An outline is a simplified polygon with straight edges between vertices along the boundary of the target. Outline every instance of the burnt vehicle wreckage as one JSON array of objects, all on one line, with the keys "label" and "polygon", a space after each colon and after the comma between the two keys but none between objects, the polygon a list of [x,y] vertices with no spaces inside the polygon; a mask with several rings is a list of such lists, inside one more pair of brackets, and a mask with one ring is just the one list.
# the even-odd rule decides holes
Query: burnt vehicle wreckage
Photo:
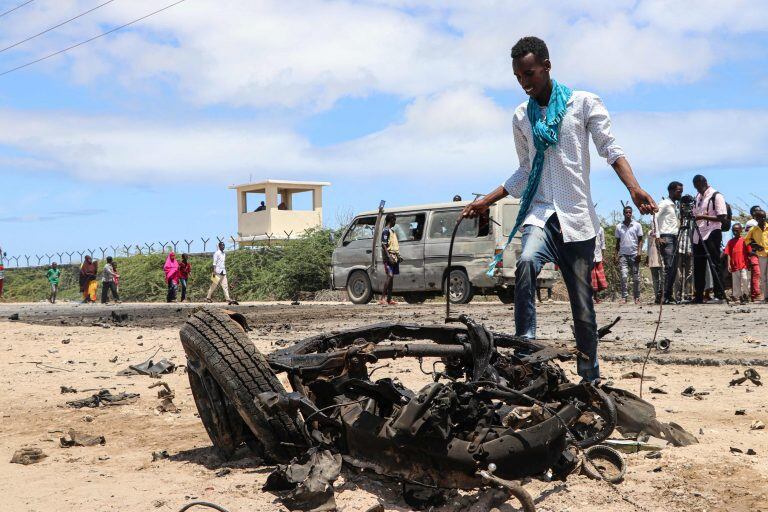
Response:
[{"label": "burnt vehicle wreckage", "polygon": [[[624,462],[619,454],[602,444],[622,422],[643,425],[632,413],[639,403],[650,406],[649,420],[655,421],[652,407],[626,391],[587,383],[572,383],[557,362],[577,358],[572,350],[493,332],[463,315],[456,319],[461,325],[417,325],[384,323],[313,336],[264,357],[246,335],[247,323],[242,314],[206,308],[191,316],[180,332],[188,363],[188,375],[199,414],[217,452],[229,459],[243,442],[267,461],[284,464],[325,450],[341,455],[345,464],[404,482],[409,505],[435,503],[429,499],[419,502],[413,489],[435,490],[498,487],[520,500],[525,511],[535,510],[533,501],[519,481],[532,477],[563,479],[581,468],[588,474],[616,483],[623,476]],[[421,368],[433,381],[414,393],[392,378],[374,379],[372,366],[384,359],[417,358]],[[284,372],[292,390],[287,392],[275,374]],[[424,370],[425,359],[432,359],[429,371]]]}]

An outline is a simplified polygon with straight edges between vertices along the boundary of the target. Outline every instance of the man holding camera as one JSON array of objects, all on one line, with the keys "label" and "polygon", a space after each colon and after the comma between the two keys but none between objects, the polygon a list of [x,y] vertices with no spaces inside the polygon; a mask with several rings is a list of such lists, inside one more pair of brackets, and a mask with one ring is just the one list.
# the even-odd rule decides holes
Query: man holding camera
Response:
[{"label": "man holding camera", "polygon": [[722,273],[721,264],[722,227],[727,218],[727,207],[723,195],[709,185],[705,177],[697,174],[693,179],[693,184],[698,193],[695,198],[693,213],[697,225],[692,237],[694,262],[694,303],[700,304],[704,302],[704,291],[706,284],[706,269],[709,264],[712,275],[715,297],[718,302],[726,297],[721,278]]},{"label": "man holding camera", "polygon": [[657,241],[663,262],[664,270],[663,280],[664,284],[664,302],[672,302],[674,284],[676,276],[676,265],[675,250],[680,224],[677,209],[677,202],[681,199],[683,192],[683,184],[674,180],[668,186],[668,197],[658,203],[658,212],[654,218],[654,231],[657,236]]}]

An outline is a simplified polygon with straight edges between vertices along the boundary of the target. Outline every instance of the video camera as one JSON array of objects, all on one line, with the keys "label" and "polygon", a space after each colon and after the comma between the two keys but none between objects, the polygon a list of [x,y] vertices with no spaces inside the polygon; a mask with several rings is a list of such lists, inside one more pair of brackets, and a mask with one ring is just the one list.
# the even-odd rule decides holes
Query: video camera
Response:
[{"label": "video camera", "polygon": [[688,220],[693,218],[693,209],[695,201],[694,197],[688,194],[685,194],[680,199],[680,208],[681,218],[683,221]]}]

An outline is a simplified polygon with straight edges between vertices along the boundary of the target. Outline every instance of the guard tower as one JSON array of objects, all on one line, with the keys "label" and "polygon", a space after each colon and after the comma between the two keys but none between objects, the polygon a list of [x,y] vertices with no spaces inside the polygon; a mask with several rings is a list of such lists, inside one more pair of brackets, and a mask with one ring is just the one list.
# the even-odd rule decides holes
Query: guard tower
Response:
[{"label": "guard tower", "polygon": [[[229,186],[237,192],[238,230],[238,244],[249,245],[260,240],[275,239],[284,239],[301,235],[307,228],[322,227],[322,187],[330,186],[330,182],[314,182],[270,180],[260,182]],[[311,192],[311,209],[295,209],[294,194]]]}]

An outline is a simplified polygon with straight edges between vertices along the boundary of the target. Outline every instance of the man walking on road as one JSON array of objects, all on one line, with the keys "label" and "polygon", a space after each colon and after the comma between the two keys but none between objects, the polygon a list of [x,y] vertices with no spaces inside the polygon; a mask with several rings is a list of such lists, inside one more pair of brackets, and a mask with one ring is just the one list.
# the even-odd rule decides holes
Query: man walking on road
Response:
[{"label": "man walking on road", "polygon": [[61,270],[58,266],[57,262],[53,262],[50,269],[47,271],[46,276],[48,280],[50,287],[49,303],[55,304],[61,275]]},{"label": "man walking on road", "polygon": [[109,255],[106,259],[106,263],[103,269],[102,284],[102,293],[101,300],[102,304],[108,304],[109,294],[111,292],[113,298],[116,303],[120,303],[119,296],[115,279],[119,277],[113,266],[113,258]]},{"label": "man walking on road", "polygon": [[206,297],[206,302],[212,303],[212,296],[219,284],[220,284],[226,301],[231,305],[237,305],[237,301],[230,299],[228,284],[225,261],[226,263],[225,244],[219,241],[218,250],[214,253],[213,258],[212,270],[213,272],[212,281]]},{"label": "man walking on road", "polygon": [[466,207],[461,214],[466,217],[475,217],[487,211],[491,205],[508,195],[521,198],[520,212],[509,239],[522,227],[522,252],[516,264],[515,311],[516,335],[532,339],[536,337],[536,279],[545,263],[553,262],[559,265],[570,297],[578,352],[577,371],[584,380],[594,382],[600,379],[597,351],[598,340],[590,274],[593,267],[596,232],[600,228],[590,190],[589,137],[593,139],[599,155],[608,161],[628,189],[633,200],[642,213],[651,213],[657,208],[653,200],[638,184],[621,147],[616,144],[610,128],[610,117],[600,98],[593,94],[581,91],[574,91],[550,78],[551,65],[547,45],[537,37],[525,37],[514,46],[511,53],[514,75],[530,99],[515,110],[513,121],[514,140],[520,164],[518,168],[506,182],[488,194],[478,198]]},{"label": "man walking on road", "polygon": [[641,258],[641,247],[643,236],[642,226],[632,219],[633,209],[626,205],[623,211],[624,220],[616,226],[615,232],[616,242],[616,258],[619,264],[621,283],[622,303],[626,303],[628,299],[628,281],[631,274],[633,282],[633,296],[635,304],[640,304],[640,277],[639,270]]}]

